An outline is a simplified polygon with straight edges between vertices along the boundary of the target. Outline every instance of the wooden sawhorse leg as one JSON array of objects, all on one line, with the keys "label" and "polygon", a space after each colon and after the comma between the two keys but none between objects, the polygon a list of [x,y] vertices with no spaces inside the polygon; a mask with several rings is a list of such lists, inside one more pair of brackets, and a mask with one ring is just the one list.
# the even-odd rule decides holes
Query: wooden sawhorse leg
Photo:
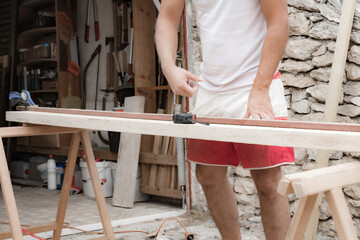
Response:
[{"label": "wooden sawhorse leg", "polygon": [[341,240],[356,240],[358,239],[348,207],[341,187],[337,187],[326,192],[325,193],[326,198],[333,218],[338,235]]},{"label": "wooden sawhorse leg", "polygon": [[301,198],[300,199],[297,209],[293,217],[289,230],[285,239],[288,240],[302,240],[308,224],[310,218],[317,198],[317,195],[312,195],[308,196],[305,196]]},{"label": "wooden sawhorse leg", "polygon": [[95,159],[89,136],[88,131],[84,130],[73,134],[71,142],[71,145],[68,156],[68,163],[66,169],[58,210],[56,219],[57,227],[54,233],[53,239],[57,240],[61,240],[61,232],[63,227],[66,209],[71,185],[79,146],[80,136],[83,147],[86,159],[92,184],[96,200],[98,207],[99,213],[105,234],[105,237],[101,238],[104,239],[115,240],[115,238],[111,224],[110,218],[107,207],[96,165]]},{"label": "wooden sawhorse leg", "polygon": [[89,136],[88,131],[84,130],[80,132],[82,144],[86,158],[90,176],[96,200],[98,207],[99,213],[105,234],[106,238],[110,240],[115,240],[114,232],[113,231],[110,218],[107,207],[99,176],[92,147]]},{"label": "wooden sawhorse leg", "polygon": [[63,184],[61,192],[60,199],[57,212],[56,221],[57,226],[55,232],[54,230],[53,239],[60,240],[61,238],[61,234],[64,222],[64,221],[68,199],[73,178],[74,171],[79,147],[80,139],[80,132],[76,132],[72,134],[72,136],[71,143],[68,155],[67,164],[64,176]]},{"label": "wooden sawhorse leg", "polygon": [[0,136],[0,181],[5,205],[7,212],[11,230],[12,238],[15,240],[22,240],[23,238],[19,217],[16,205],[14,194],[12,187],[10,176],[8,169],[8,166],[4,149],[2,138]]}]

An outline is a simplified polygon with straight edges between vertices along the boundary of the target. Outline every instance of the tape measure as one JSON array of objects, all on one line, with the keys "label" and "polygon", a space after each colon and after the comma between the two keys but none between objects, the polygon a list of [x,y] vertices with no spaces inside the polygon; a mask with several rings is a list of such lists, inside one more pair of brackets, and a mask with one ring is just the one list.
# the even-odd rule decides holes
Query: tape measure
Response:
[{"label": "tape measure", "polygon": [[209,123],[201,122],[197,121],[196,116],[195,114],[176,113],[175,113],[173,116],[173,123],[178,124],[193,124],[198,123],[206,125],[210,125]]}]

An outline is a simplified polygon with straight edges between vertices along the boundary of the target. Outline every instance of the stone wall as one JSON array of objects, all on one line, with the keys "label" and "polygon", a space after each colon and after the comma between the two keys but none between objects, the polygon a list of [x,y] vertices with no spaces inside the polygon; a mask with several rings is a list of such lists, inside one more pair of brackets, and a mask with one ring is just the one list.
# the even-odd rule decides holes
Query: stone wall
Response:
[{"label": "stone wall", "polygon": [[[338,0],[288,0],[290,38],[280,68],[282,75],[288,107],[289,119],[303,121],[320,121],[323,115],[327,90],[335,47],[341,11],[342,1]],[[358,2],[356,10],[347,62],[339,104],[337,122],[360,123],[360,5]],[[248,171],[240,168],[229,169],[229,177],[234,187],[241,217],[255,222],[259,221],[260,209],[255,187]],[[316,150],[308,149],[295,149],[296,165],[283,167],[284,174],[307,170],[312,168],[316,158]],[[352,186],[344,189],[347,200],[360,238],[360,186]],[[331,218],[327,203],[324,201],[321,207],[319,229],[318,236],[336,236],[334,224]],[[360,156],[360,153],[332,151],[330,155],[330,166],[351,161],[357,161]],[[198,184],[194,184],[194,209],[206,209],[203,193]],[[195,23],[193,29],[194,52],[196,71],[201,60],[200,42]],[[298,201],[291,196],[289,198],[292,214],[296,209]]]}]

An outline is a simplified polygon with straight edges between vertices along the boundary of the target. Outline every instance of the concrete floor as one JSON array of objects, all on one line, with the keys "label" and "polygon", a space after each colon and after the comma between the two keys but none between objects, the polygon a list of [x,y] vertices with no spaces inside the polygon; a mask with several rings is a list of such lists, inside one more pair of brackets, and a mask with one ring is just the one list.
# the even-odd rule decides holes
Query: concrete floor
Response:
[{"label": "concrete floor", "polygon": [[[20,218],[22,224],[31,225],[55,221],[56,213],[60,194],[60,190],[54,190],[50,191],[45,188],[26,187],[14,186],[14,192]],[[150,202],[139,202],[135,204],[133,209],[126,209],[111,206],[111,198],[107,198],[106,200],[111,219],[114,226],[124,225],[133,223],[165,218],[169,216],[177,216],[186,212],[178,205],[174,205],[166,203]],[[65,220],[71,226],[93,231],[101,229],[100,218],[95,200],[82,194],[70,195]],[[8,222],[7,215],[2,195],[0,193],[0,222]],[[62,233],[69,234],[77,232],[66,228]],[[5,224],[0,224],[0,230],[5,230],[10,228]],[[36,234],[42,237],[48,237],[50,234]]]},{"label": "concrete floor", "polygon": [[[179,206],[166,203],[150,202],[136,203],[133,209],[124,209],[111,206],[111,197],[107,201],[114,231],[140,230],[152,233],[156,232],[163,221],[168,217],[177,216],[187,229],[190,232],[194,234],[196,240],[212,240],[221,239],[219,232],[210,216],[206,213],[195,211],[184,212]],[[20,217],[22,224],[36,224],[53,221],[55,218],[60,191],[50,191],[44,188],[35,188],[14,186],[14,190]],[[80,194],[70,196],[68,207],[65,220],[72,226],[91,231],[101,230],[100,217],[99,219],[96,203],[93,199]],[[117,240],[143,240],[147,239],[166,240],[181,240],[185,239],[185,231],[175,220],[171,219],[163,226],[163,232],[155,238],[148,238],[146,234],[142,233],[119,233],[115,235]],[[260,216],[248,219],[240,217],[242,240],[256,240],[265,239]],[[93,234],[85,234],[75,230],[68,229],[64,229],[62,239],[67,240],[83,240],[100,236]],[[2,196],[0,198],[0,222],[7,222],[7,216]],[[316,239],[322,240],[339,239],[336,237],[329,237],[318,234]],[[51,238],[51,232],[36,235],[45,238]],[[0,224],[0,230],[4,230],[9,229],[9,225]],[[26,237],[23,239],[35,239],[30,237]]]}]

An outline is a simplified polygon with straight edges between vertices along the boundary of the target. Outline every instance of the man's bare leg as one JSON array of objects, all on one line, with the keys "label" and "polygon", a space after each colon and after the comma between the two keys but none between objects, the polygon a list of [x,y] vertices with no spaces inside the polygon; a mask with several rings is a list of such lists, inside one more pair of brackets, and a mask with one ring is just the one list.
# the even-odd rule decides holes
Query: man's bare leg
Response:
[{"label": "man's bare leg", "polygon": [[268,240],[280,240],[285,239],[290,223],[290,212],[289,205],[287,197],[280,195],[277,191],[277,187],[282,175],[281,174],[281,170],[280,166],[279,167],[261,170],[252,170],[251,173],[257,189],[260,202],[262,220],[266,238]]},{"label": "man's bare leg", "polygon": [[198,164],[196,168],[196,175],[199,182],[204,190],[210,212],[219,230],[223,240],[241,240],[239,219],[238,218],[238,209],[234,194],[233,189],[228,180],[226,175],[227,173],[227,167],[215,166],[207,166]]}]

